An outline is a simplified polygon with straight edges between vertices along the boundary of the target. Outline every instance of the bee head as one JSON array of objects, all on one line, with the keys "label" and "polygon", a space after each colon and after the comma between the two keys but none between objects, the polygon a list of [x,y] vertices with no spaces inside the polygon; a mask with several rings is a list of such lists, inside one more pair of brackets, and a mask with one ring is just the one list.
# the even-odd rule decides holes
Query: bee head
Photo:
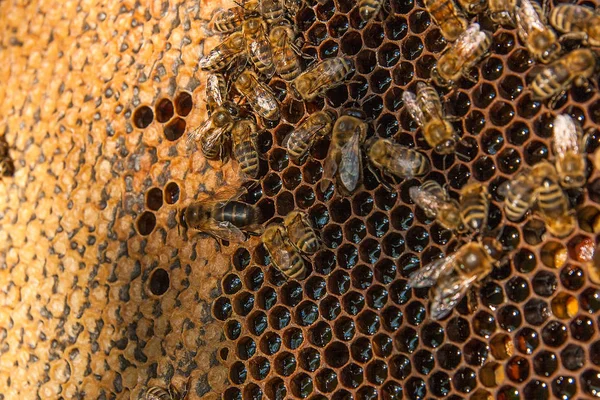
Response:
[{"label": "bee head", "polygon": [[574,188],[582,187],[585,185],[586,179],[585,175],[583,174],[568,174],[561,177],[560,183],[562,187],[567,189]]},{"label": "bee head", "polygon": [[236,81],[236,86],[246,90],[250,89],[250,88],[252,84],[252,77],[250,72],[248,71],[244,71],[244,72],[240,74]]}]

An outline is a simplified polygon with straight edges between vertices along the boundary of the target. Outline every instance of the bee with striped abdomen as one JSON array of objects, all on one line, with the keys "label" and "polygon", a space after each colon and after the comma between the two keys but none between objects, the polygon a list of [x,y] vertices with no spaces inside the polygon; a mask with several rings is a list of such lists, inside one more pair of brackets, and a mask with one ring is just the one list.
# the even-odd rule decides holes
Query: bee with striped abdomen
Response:
[{"label": "bee with striped abdomen", "polygon": [[295,95],[307,101],[312,101],[317,97],[324,94],[328,90],[343,84],[346,78],[354,69],[354,64],[351,58],[338,57],[326,59],[312,66],[295,78],[290,85]]},{"label": "bee with striped abdomen", "polygon": [[518,173],[516,177],[500,186],[498,191],[504,198],[504,209],[507,219],[514,222],[521,220],[532,206],[535,202],[535,184],[531,176],[531,171],[527,170]]},{"label": "bee with striped abdomen", "polygon": [[310,115],[305,119],[289,134],[283,139],[283,147],[286,148],[291,159],[297,162],[303,159],[316,140],[331,133],[336,117],[335,112],[328,110],[323,111],[318,111]]},{"label": "bee with striped abdomen", "polygon": [[340,116],[335,123],[332,132],[332,138],[326,159],[323,168],[323,178],[320,185],[321,191],[325,192],[331,182],[335,180],[338,188],[343,193],[352,193],[358,186],[362,177],[362,167],[361,146],[367,135],[368,125],[364,120],[354,115],[348,115],[354,112],[347,110],[344,115]]},{"label": "bee with striped abdomen", "polygon": [[429,218],[435,218],[440,225],[445,228],[456,232],[461,233],[465,231],[461,216],[458,202],[450,197],[445,189],[435,181],[431,180],[427,180],[420,186],[414,186],[409,189],[409,194],[414,203],[424,211],[425,215]]},{"label": "bee with striped abdomen", "polygon": [[447,87],[455,85],[458,80],[462,77],[470,81],[475,82],[474,78],[470,74],[470,70],[480,62],[487,55],[492,42],[492,36],[489,32],[480,30],[479,23],[471,23],[467,29],[463,31],[453,44],[442,53],[431,71],[431,79],[439,86]]},{"label": "bee with striped abdomen", "polygon": [[417,125],[421,127],[423,136],[429,145],[439,154],[450,154],[454,152],[458,137],[451,123],[445,118],[441,101],[436,89],[420,81],[417,85],[417,91],[416,95],[406,90],[403,94],[403,101],[406,108],[409,113],[415,120]]},{"label": "bee with striped abdomen", "polygon": [[279,269],[286,277],[293,279],[304,279],[306,276],[307,268],[304,260],[297,248],[293,245],[289,238],[283,225],[276,223],[271,223],[265,230],[261,238],[264,245],[271,258],[271,262],[275,268]]},{"label": "bee with striped abdomen", "polygon": [[582,40],[584,44],[596,47],[600,45],[600,14],[595,10],[585,6],[569,4],[559,4],[552,9],[549,20],[551,25],[558,31],[565,34],[559,40],[569,39]]},{"label": "bee with striped abdomen", "polygon": [[550,64],[544,67],[535,76],[530,84],[533,100],[542,100],[549,99],[548,107],[553,108],[562,96],[573,84],[581,86],[586,85],[596,70],[596,57],[592,51],[588,49],[576,49]]},{"label": "bee with striped abdomen", "polygon": [[373,18],[379,14],[382,8],[384,0],[359,0],[358,4],[359,14],[363,21],[368,21]]},{"label": "bee with striped abdomen", "polygon": [[198,63],[200,69],[208,71],[217,71],[226,69],[236,59],[243,56],[246,46],[243,34],[239,32],[234,32],[208,53],[208,55],[201,57]]},{"label": "bee with striped abdomen", "polygon": [[235,82],[235,86],[238,91],[248,102],[253,111],[258,115],[266,120],[273,121],[279,120],[280,116],[280,106],[270,87],[260,81],[254,72],[247,70],[242,72]]},{"label": "bee with striped abdomen", "polygon": [[488,15],[491,21],[497,24],[504,25],[515,26],[515,14],[516,10],[517,0],[488,0]]},{"label": "bee with striped abdomen", "polygon": [[516,9],[515,17],[517,28],[517,32],[521,40],[533,58],[543,63],[551,62],[559,56],[561,48],[560,44],[555,33],[547,23],[546,19],[545,12],[537,2],[528,0],[519,0]]},{"label": "bee with striped abdomen", "polygon": [[183,400],[186,396],[188,391],[186,386],[182,394],[171,384],[168,390],[156,386],[148,388],[144,396],[144,400]]},{"label": "bee with striped abdomen", "polygon": [[390,177],[390,174],[403,179],[409,179],[427,174],[430,170],[430,163],[428,158],[420,152],[405,146],[395,143],[388,139],[373,137],[366,141],[365,146],[370,163],[381,172],[383,176]]},{"label": "bee with striped abdomen", "polygon": [[257,142],[258,134],[258,128],[254,121],[249,119],[241,119],[243,120],[236,121],[231,131],[233,154],[239,165],[240,170],[248,177],[252,179],[257,179],[259,172],[259,155]]},{"label": "bee with striped abdomen", "polygon": [[284,24],[272,28],[269,37],[273,50],[273,59],[276,71],[279,76],[286,81],[290,81],[296,78],[302,71],[300,59],[299,57],[300,51],[296,46],[294,42],[295,38],[295,34],[293,28],[288,24]]},{"label": "bee with striped abdomen", "polygon": [[258,6],[258,2],[253,0],[245,1],[242,4],[227,9],[216,11],[208,25],[211,32],[218,33],[230,33],[240,29],[245,18],[257,12]]},{"label": "bee with striped abdomen", "polygon": [[190,204],[181,211],[181,222],[184,227],[192,229],[208,234],[214,238],[234,242],[244,242],[247,238],[247,234],[257,235],[262,232],[262,228],[259,222],[261,218],[260,210],[254,206],[238,201],[238,199],[245,189],[241,188],[233,189],[227,188],[216,193],[212,198],[208,198],[196,201]]},{"label": "bee with striped abdomen", "polygon": [[281,0],[259,0],[259,5],[258,10],[261,16],[264,18],[268,25],[273,25],[284,20],[286,12],[283,1]]},{"label": "bee with striped abdomen", "polygon": [[559,179],[555,167],[547,161],[543,161],[534,165],[532,169],[532,176],[535,183],[535,194],[537,202],[537,213],[544,222],[548,231],[553,235],[559,238],[565,237],[571,234],[574,230],[576,226],[576,219],[573,211],[569,209],[569,201],[559,184]]},{"label": "bee with striped abdomen", "polygon": [[223,160],[227,158],[228,154],[228,148],[229,134],[233,126],[234,122],[232,117],[228,110],[223,107],[219,107],[198,127],[192,130],[188,133],[187,140],[188,146],[194,141],[199,140],[202,153],[208,160]]},{"label": "bee with striped abdomen", "polygon": [[473,15],[478,14],[483,12],[487,9],[488,5],[488,0],[457,0],[462,9],[466,11],[469,14]]},{"label": "bee with striped abdomen", "polygon": [[461,189],[459,202],[461,218],[465,226],[473,232],[480,233],[486,228],[488,219],[490,196],[487,190],[487,187],[478,182],[467,184]]},{"label": "bee with striped abdomen", "polygon": [[475,283],[486,277],[503,259],[505,252],[499,241],[493,238],[486,237],[480,241],[463,244],[454,254],[435,260],[411,274],[408,281],[409,286],[415,288],[431,287],[430,315],[432,319],[437,320],[442,319],[451,312],[471,287]]},{"label": "bee with striped abdomen", "polygon": [[259,72],[265,76],[270,77],[274,74],[275,70],[271,45],[269,41],[267,25],[263,19],[259,18],[252,18],[245,21],[242,25],[242,33],[243,33],[246,45],[246,51],[249,58]]},{"label": "bee with striped abdomen", "polygon": [[311,224],[307,214],[301,211],[293,211],[285,217],[283,222],[290,240],[298,249],[301,252],[308,255],[313,255],[319,250],[320,242]]},{"label": "bee with striped abdomen", "polygon": [[554,121],[553,134],[553,142],[552,142],[555,158],[555,164],[561,186],[568,189],[583,187],[586,181],[586,168],[587,160],[584,152],[585,144],[585,139],[582,128],[568,114],[561,114],[556,117]]},{"label": "bee with striped abdomen", "polygon": [[217,73],[212,73],[208,75],[206,85],[206,102],[209,115],[216,111],[220,107],[225,107],[233,116],[236,106],[228,100],[228,84],[224,75]]},{"label": "bee with striped abdomen", "polygon": [[452,42],[458,39],[461,34],[467,29],[468,21],[466,17],[453,0],[424,0],[425,7],[431,16],[433,20],[439,27],[442,34],[446,40]]}]

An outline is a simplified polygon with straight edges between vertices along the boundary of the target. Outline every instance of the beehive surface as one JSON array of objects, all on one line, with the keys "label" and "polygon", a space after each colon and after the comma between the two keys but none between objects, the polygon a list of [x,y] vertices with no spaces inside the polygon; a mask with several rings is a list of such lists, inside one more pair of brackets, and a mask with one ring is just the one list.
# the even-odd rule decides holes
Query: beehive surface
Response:
[{"label": "beehive surface", "polygon": [[[16,167],[15,176],[0,184],[0,275],[0,393],[6,398],[139,398],[149,385],[190,387],[190,398],[346,398],[497,397],[501,398],[586,397],[598,393],[600,356],[597,315],[599,290],[587,278],[585,253],[596,241],[592,220],[599,215],[600,175],[591,167],[586,192],[568,192],[573,206],[577,206],[580,229],[561,241],[540,233],[535,222],[510,223],[503,215],[496,188],[520,169],[551,156],[551,121],[557,112],[569,113],[587,129],[600,122],[600,98],[594,89],[574,88],[553,112],[527,95],[526,76],[534,66],[512,29],[497,29],[491,54],[477,69],[477,83],[462,82],[457,91],[446,94],[463,140],[459,155],[443,158],[432,153],[402,106],[401,94],[423,78],[446,45],[419,1],[391,0],[383,19],[362,23],[353,0],[332,0],[301,9],[295,20],[306,39],[303,51],[320,59],[340,55],[353,56],[358,70],[351,83],[329,92],[326,98],[305,105],[293,100],[280,79],[270,82],[284,104],[282,121],[260,137],[268,166],[260,185],[245,197],[273,221],[295,208],[307,211],[323,237],[324,247],[312,260],[311,274],[304,282],[287,282],[268,264],[264,249],[255,238],[239,249],[231,244],[218,252],[211,238],[181,235],[177,223],[176,210],[205,192],[240,184],[233,163],[207,162],[199,152],[190,152],[180,135],[204,120],[204,75],[197,70],[197,58],[216,45],[219,37],[206,38],[201,27],[217,4],[203,1],[163,2],[10,2],[0,18],[2,53],[0,100],[5,135]],[[435,179],[456,193],[469,179],[488,183],[493,200],[489,228],[507,225],[500,240],[516,250],[510,265],[495,270],[476,292],[477,306],[463,302],[447,320],[437,323],[427,319],[427,291],[406,288],[407,276],[418,267],[455,247],[450,234],[440,229],[409,201],[408,189],[420,181],[399,182],[397,194],[388,193],[365,171],[364,185],[352,197],[342,198],[318,189],[328,141],[318,142],[307,162],[299,166],[288,160],[281,146],[284,136],[309,112],[324,108],[340,109],[358,106],[366,112],[374,134],[424,149],[434,168],[425,179]],[[577,316],[561,319],[551,314],[552,302],[568,294],[580,301]],[[587,151],[591,154],[600,143],[597,131],[589,140]]]}]

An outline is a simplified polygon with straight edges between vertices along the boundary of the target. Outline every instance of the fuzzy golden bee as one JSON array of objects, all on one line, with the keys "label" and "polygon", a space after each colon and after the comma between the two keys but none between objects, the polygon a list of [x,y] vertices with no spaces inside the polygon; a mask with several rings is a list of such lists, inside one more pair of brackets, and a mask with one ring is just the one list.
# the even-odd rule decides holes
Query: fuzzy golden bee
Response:
[{"label": "fuzzy golden bee", "polygon": [[265,230],[261,238],[265,248],[270,256],[272,265],[278,269],[287,277],[293,279],[305,279],[307,270],[305,261],[297,248],[292,243],[289,238],[283,225],[276,223],[271,223]]},{"label": "fuzzy golden bee", "polygon": [[511,180],[499,187],[498,191],[504,198],[504,211],[507,219],[514,222],[521,220],[533,205],[535,202],[535,183],[532,178],[531,171],[526,170],[521,172],[520,172]]},{"label": "fuzzy golden bee", "polygon": [[273,121],[279,120],[280,116],[280,106],[270,87],[260,81],[254,72],[247,70],[242,72],[235,82],[235,86],[239,93],[245,98],[252,109],[255,113],[266,120]]},{"label": "fuzzy golden bee", "polygon": [[206,55],[200,58],[198,65],[200,69],[208,71],[216,71],[223,70],[230,66],[233,61],[243,56],[246,48],[246,43],[243,34],[239,32],[235,32],[226,38]]},{"label": "fuzzy golden bee", "polygon": [[359,14],[363,21],[368,21],[373,18],[379,14],[382,8],[383,4],[385,0],[359,0],[358,4]]},{"label": "fuzzy golden bee", "polygon": [[381,172],[384,177],[391,178],[391,175],[405,179],[409,179],[427,174],[430,170],[430,163],[428,158],[420,152],[405,146],[395,143],[388,139],[378,138],[374,137],[366,141],[365,146],[370,163]]},{"label": "fuzzy golden bee", "polygon": [[287,234],[290,240],[297,248],[300,252],[309,255],[315,254],[320,249],[320,242],[318,237],[311,224],[307,214],[301,211],[292,211],[284,218],[283,225],[285,226]]},{"label": "fuzzy golden bee", "polygon": [[323,169],[323,178],[321,182],[320,187],[323,192],[328,188],[330,182],[336,180],[338,189],[344,194],[353,192],[358,186],[362,177],[361,145],[365,140],[368,127],[367,123],[362,119],[354,115],[347,115],[354,111],[347,110],[344,115],[340,116],[335,123],[332,132],[332,137],[330,145]]},{"label": "fuzzy golden bee", "polygon": [[515,26],[515,16],[517,1],[519,0],[488,0],[488,15],[491,21],[497,24],[504,25]]},{"label": "fuzzy golden bee", "polygon": [[199,140],[202,153],[208,160],[223,160],[227,158],[228,154],[228,136],[233,126],[234,121],[228,110],[223,107],[218,107],[198,128],[191,130],[188,134],[187,139],[188,147],[193,142]]},{"label": "fuzzy golden bee", "polygon": [[533,58],[543,63],[548,63],[556,59],[560,55],[561,46],[555,33],[547,23],[546,19],[545,12],[537,2],[528,0],[520,0],[516,7],[515,17],[518,35],[521,40]]},{"label": "fuzzy golden bee", "polygon": [[493,238],[486,237],[479,241],[464,244],[453,254],[436,260],[412,273],[407,283],[414,288],[431,287],[430,304],[430,315],[433,320],[438,320],[447,316],[469,290],[473,284],[485,278],[495,266],[499,265],[505,254],[504,250],[499,241]]},{"label": "fuzzy golden bee", "polygon": [[233,156],[237,160],[240,169],[246,177],[257,180],[259,172],[259,159],[260,159],[257,142],[258,134],[258,128],[254,121],[250,119],[243,119],[235,122],[231,131]]},{"label": "fuzzy golden bee", "polygon": [[600,46],[600,14],[595,10],[585,6],[569,4],[559,4],[552,9],[549,19],[550,24],[558,31],[565,34],[559,40],[569,39],[580,40],[586,45],[597,47]]},{"label": "fuzzy golden bee", "polygon": [[350,58],[338,57],[326,59],[312,66],[303,72],[292,81],[290,85],[295,94],[306,101],[311,101],[323,94],[328,90],[343,84],[346,78],[354,69],[354,63]]},{"label": "fuzzy golden bee", "polygon": [[536,188],[535,193],[537,204],[537,214],[544,222],[548,231],[553,235],[559,238],[565,237],[571,234],[576,227],[576,221],[574,213],[570,208],[568,199],[559,184],[559,179],[555,167],[547,161],[543,161],[533,166],[532,171],[532,175]]},{"label": "fuzzy golden bee", "polygon": [[288,24],[283,24],[272,28],[269,37],[273,50],[273,60],[277,74],[286,81],[290,81],[296,78],[302,71],[301,62],[299,57],[300,51],[294,43],[295,35],[293,28]]},{"label": "fuzzy golden bee", "polygon": [[417,83],[417,91],[416,95],[408,90],[403,93],[403,101],[406,108],[409,113],[421,128],[423,136],[429,145],[439,154],[450,154],[454,152],[455,147],[458,137],[452,125],[445,117],[441,101],[438,93],[434,88],[421,82]]},{"label": "fuzzy golden bee", "polygon": [[241,188],[233,189],[227,188],[219,191],[212,197],[196,201],[190,204],[181,211],[181,223],[183,227],[199,231],[209,235],[214,238],[238,243],[247,240],[247,234],[258,235],[262,233],[262,227],[260,223],[261,213],[257,207],[238,201],[238,199],[245,189]]},{"label": "fuzzy golden bee", "polygon": [[414,186],[409,189],[409,196],[418,207],[422,208],[425,214],[429,218],[435,218],[440,225],[445,228],[457,232],[464,232],[465,230],[461,216],[458,202],[450,197],[445,189],[435,181],[429,180],[424,182],[421,186]]},{"label": "fuzzy golden bee", "polygon": [[461,34],[467,29],[468,21],[466,17],[453,0],[424,0],[425,7],[431,16],[433,20],[439,27],[442,34],[446,40],[452,42],[458,39]]},{"label": "fuzzy golden bee", "polygon": [[556,117],[554,121],[553,132],[553,146],[555,158],[555,164],[561,186],[566,189],[579,188],[583,187],[586,181],[586,172],[587,160],[584,152],[585,144],[585,139],[583,129],[568,114],[561,114]]},{"label": "fuzzy golden bee", "polygon": [[487,225],[489,210],[490,195],[489,194],[486,186],[478,182],[474,182],[466,185],[461,189],[459,202],[461,218],[465,226],[472,231],[478,233],[482,233]]},{"label": "fuzzy golden bee", "polygon": [[316,140],[322,137],[329,135],[332,131],[336,116],[335,112],[328,110],[323,111],[318,111],[310,115],[305,119],[291,132],[283,139],[283,147],[286,148],[291,159],[298,162],[304,158]]},{"label": "fuzzy golden bee", "polygon": [[252,18],[243,22],[242,29],[246,45],[246,52],[250,60],[259,72],[268,77],[272,77],[275,72],[275,66],[273,60],[273,55],[271,45],[269,41],[267,24],[262,18]]},{"label": "fuzzy golden bee", "polygon": [[596,69],[597,63],[596,57],[590,49],[576,49],[550,64],[542,68],[534,77],[530,84],[533,100],[544,100],[549,99],[548,104],[548,108],[554,108],[557,102],[568,89],[574,84],[580,86],[588,85],[588,81],[593,75]]},{"label": "fuzzy golden bee", "polygon": [[236,31],[241,28],[243,21],[249,16],[257,12],[258,6],[258,2],[249,0],[250,1],[244,1],[243,4],[226,9],[217,11],[211,19],[208,25],[209,30],[214,33],[230,33]]},{"label": "fuzzy golden bee", "polygon": [[471,69],[477,65],[487,55],[492,42],[492,36],[489,32],[481,30],[478,23],[472,23],[460,35],[453,44],[442,53],[431,71],[431,78],[436,85],[444,87],[454,86],[458,80],[462,77],[475,83],[475,79],[470,74]]}]

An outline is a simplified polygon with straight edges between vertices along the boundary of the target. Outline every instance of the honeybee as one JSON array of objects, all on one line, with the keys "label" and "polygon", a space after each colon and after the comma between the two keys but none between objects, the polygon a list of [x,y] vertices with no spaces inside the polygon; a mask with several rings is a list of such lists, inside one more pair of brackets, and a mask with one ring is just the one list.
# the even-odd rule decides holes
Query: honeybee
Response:
[{"label": "honeybee", "polygon": [[545,223],[547,230],[553,235],[559,238],[565,237],[572,233],[576,226],[576,222],[574,214],[569,208],[569,204],[568,199],[559,184],[558,177],[555,167],[547,161],[543,161],[533,166],[532,171],[532,176],[536,186],[535,195],[537,200],[538,214]]},{"label": "honeybee", "polygon": [[549,20],[551,25],[558,31],[565,34],[559,40],[570,39],[582,40],[585,45],[596,46],[600,46],[600,15],[594,10],[588,7],[569,4],[559,4],[552,9]]},{"label": "honeybee", "polygon": [[408,282],[411,287],[418,288],[431,287],[431,299],[430,308],[431,318],[435,320],[442,319],[450,313],[475,282],[483,280],[503,258],[505,253],[500,242],[493,238],[485,237],[481,241],[464,244],[455,253],[443,258],[434,261],[411,274]]},{"label": "honeybee", "polygon": [[588,49],[576,49],[542,69],[533,79],[530,85],[533,94],[532,97],[535,100],[542,100],[549,99],[548,107],[553,108],[561,97],[570,87],[573,83],[577,85],[587,85],[587,80],[591,78],[596,68],[596,58],[593,52]]},{"label": "honeybee", "polygon": [[259,172],[259,155],[257,141],[258,134],[257,133],[258,129],[254,121],[248,119],[244,119],[235,122],[231,132],[232,138],[233,155],[238,162],[241,170],[248,178],[257,179]]},{"label": "honeybee", "polygon": [[225,78],[222,74],[213,73],[208,75],[206,83],[206,98],[207,108],[210,113],[214,112],[217,108],[223,106],[227,98],[228,88],[227,82]]},{"label": "honeybee", "polygon": [[270,77],[274,74],[275,70],[272,51],[268,36],[268,29],[264,20],[260,18],[252,18],[243,22],[242,27],[242,31],[246,44],[246,49],[248,56],[259,72],[268,77]]},{"label": "honeybee", "polygon": [[7,177],[13,175],[15,170],[13,162],[9,155],[9,148],[7,143],[2,139],[0,139],[0,177]]},{"label": "honeybee", "polygon": [[282,0],[259,0],[259,12],[268,24],[271,25],[283,20],[285,16],[285,9]]},{"label": "honeybee", "polygon": [[192,130],[188,133],[187,140],[188,147],[193,142],[199,139],[202,153],[208,160],[222,160],[227,158],[227,149],[228,135],[232,128],[234,123],[232,116],[224,107],[219,107],[198,127]]},{"label": "honeybee", "polygon": [[277,121],[280,117],[280,112],[279,103],[275,97],[270,87],[260,82],[257,75],[253,72],[247,70],[242,72],[235,82],[235,86],[239,93],[244,96],[255,113],[267,120],[272,121]]},{"label": "honeybee", "polygon": [[556,117],[554,121],[553,134],[553,146],[556,159],[555,164],[561,186],[568,189],[573,188],[582,188],[586,181],[586,158],[584,153],[585,141],[583,130],[571,117],[565,114],[561,114]]},{"label": "honeybee", "polygon": [[279,76],[286,81],[290,81],[297,77],[302,72],[300,60],[298,55],[300,52],[293,42],[295,34],[293,28],[288,24],[284,24],[272,28],[269,38],[273,49],[273,59],[276,71]]},{"label": "honeybee", "polygon": [[487,190],[487,187],[478,182],[467,184],[461,189],[459,202],[461,218],[466,227],[475,232],[481,233],[487,225],[489,210],[489,206],[490,196]]},{"label": "honeybee", "polygon": [[245,189],[241,188],[235,189],[228,188],[220,191],[215,194],[212,199],[200,200],[193,202],[183,209],[181,213],[181,223],[184,228],[190,228],[202,232],[211,236],[217,240],[219,239],[234,242],[244,242],[247,238],[247,234],[256,235],[262,233],[262,228],[259,222],[261,215],[259,209],[254,206],[238,201],[237,200]]},{"label": "honeybee", "polygon": [[200,69],[210,71],[216,71],[224,69],[230,65],[235,59],[242,56],[246,47],[246,43],[241,32],[235,32],[226,38],[218,45],[210,51],[208,55],[201,57],[198,63]]},{"label": "honeybee", "polygon": [[442,53],[431,71],[431,79],[439,86],[454,86],[456,82],[461,76],[470,81],[475,82],[474,78],[470,76],[470,70],[482,60],[487,54],[492,42],[492,36],[489,32],[480,30],[479,23],[472,23],[460,35],[453,44]]},{"label": "honeybee", "polygon": [[423,135],[428,144],[439,154],[449,154],[454,152],[455,147],[458,137],[451,123],[445,118],[441,101],[438,93],[434,88],[422,82],[418,82],[416,95],[406,90],[403,94],[403,102],[408,111],[422,130]]},{"label": "honeybee", "polygon": [[303,254],[313,255],[318,251],[320,246],[320,242],[311,224],[307,214],[301,211],[293,211],[285,217],[283,222],[290,240]]},{"label": "honeybee", "polygon": [[357,188],[362,176],[362,164],[360,148],[366,137],[368,126],[365,121],[355,116],[346,114],[339,117],[335,123],[332,132],[332,137],[330,145],[323,169],[323,178],[320,185],[321,190],[324,192],[336,176],[339,189],[344,193],[351,193]]},{"label": "honeybee", "polygon": [[283,5],[287,15],[292,18],[294,17],[301,8],[303,3],[303,0],[283,0]]},{"label": "honeybee", "polygon": [[540,5],[534,1],[526,0],[520,0],[516,8],[515,18],[519,37],[533,58],[543,63],[547,63],[552,61],[558,57],[561,47],[553,30],[547,24],[545,14]]},{"label": "honeybee", "polygon": [[430,163],[428,158],[420,152],[402,145],[395,143],[388,139],[373,137],[365,143],[368,157],[373,166],[379,169],[385,177],[389,177],[391,174],[404,179],[409,179],[427,174],[430,170]]},{"label": "honeybee", "polygon": [[462,9],[466,11],[469,14],[478,14],[483,12],[487,9],[488,5],[488,0],[457,0]]},{"label": "honeybee", "polygon": [[488,13],[489,17],[494,23],[504,25],[515,26],[515,15],[517,0],[488,0]]},{"label": "honeybee", "polygon": [[361,17],[365,22],[376,16],[381,10],[384,0],[359,0],[358,5],[359,13]]},{"label": "honeybee", "polygon": [[171,384],[168,391],[162,388],[158,387],[150,387],[146,392],[144,398],[146,400],[182,400],[186,397],[187,391],[187,386],[184,390],[182,394]]},{"label": "honeybee", "polygon": [[221,33],[230,33],[236,31],[241,28],[243,22],[246,17],[256,12],[258,7],[258,2],[249,0],[250,1],[244,1],[243,4],[227,9],[216,12],[211,19],[208,26],[212,32]]},{"label": "honeybee", "polygon": [[312,146],[314,142],[320,138],[330,134],[332,130],[336,115],[333,111],[325,110],[327,111],[318,111],[310,115],[300,123],[298,127],[285,137],[283,141],[283,147],[287,148],[290,158],[295,161],[301,160],[307,153]]},{"label": "honeybee", "polygon": [[354,70],[354,62],[349,58],[337,57],[324,60],[312,66],[295,78],[290,85],[295,94],[305,100],[310,101],[323,94],[328,90],[343,84],[347,75]]},{"label": "honeybee", "polygon": [[425,7],[430,14],[433,20],[439,27],[442,34],[447,41],[454,42],[464,32],[468,25],[468,21],[464,14],[458,7],[453,0],[424,0]]},{"label": "honeybee", "polygon": [[296,279],[304,279],[307,273],[305,262],[298,250],[291,242],[285,231],[284,225],[275,223],[269,225],[265,230],[261,238],[264,245],[271,258],[273,265],[289,278]]},{"label": "honeybee", "polygon": [[461,216],[458,202],[450,197],[445,189],[440,186],[436,181],[430,180],[424,182],[421,186],[414,186],[409,189],[409,193],[410,197],[417,206],[423,209],[425,215],[429,218],[436,218],[437,222],[444,228],[458,232],[464,232],[464,227]]},{"label": "honeybee", "polygon": [[499,187],[499,193],[505,197],[504,204],[504,209],[507,219],[514,222],[519,221],[527,212],[531,208],[535,201],[535,184],[531,176],[531,171],[527,170],[519,173],[515,178],[507,182],[503,185]]}]

